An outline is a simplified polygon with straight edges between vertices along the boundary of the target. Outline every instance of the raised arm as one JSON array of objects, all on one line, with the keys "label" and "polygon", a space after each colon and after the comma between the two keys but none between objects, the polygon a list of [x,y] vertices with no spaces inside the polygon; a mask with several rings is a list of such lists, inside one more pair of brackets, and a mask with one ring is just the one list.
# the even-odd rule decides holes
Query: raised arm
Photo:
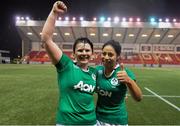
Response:
[{"label": "raised arm", "polygon": [[131,96],[135,99],[133,100],[140,101],[141,101],[142,98],[142,94],[141,90],[136,83],[136,82],[129,77],[124,69],[124,65],[123,64],[119,65],[121,66],[121,71],[117,72],[118,81],[119,79],[121,83],[122,82],[126,84],[131,94]]},{"label": "raised arm", "polygon": [[58,2],[55,2],[51,11],[45,23],[42,31],[41,40],[44,43],[42,43],[46,50],[48,54],[51,59],[53,64],[57,64],[60,59],[61,59],[62,55],[62,50],[54,43],[52,39],[54,30],[55,28],[55,23],[57,18],[59,14],[63,14],[67,9],[66,5],[62,2],[60,1],[56,1]]}]

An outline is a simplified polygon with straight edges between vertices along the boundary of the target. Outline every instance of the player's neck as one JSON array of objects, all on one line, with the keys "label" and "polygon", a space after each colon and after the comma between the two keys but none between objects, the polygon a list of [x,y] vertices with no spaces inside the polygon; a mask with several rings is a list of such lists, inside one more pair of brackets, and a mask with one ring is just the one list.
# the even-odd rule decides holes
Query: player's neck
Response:
[{"label": "player's neck", "polygon": [[113,67],[111,68],[106,68],[105,66],[104,74],[106,77],[110,77],[113,73],[114,72],[114,68]]},{"label": "player's neck", "polygon": [[88,71],[88,65],[86,64],[76,64],[84,71]]},{"label": "player's neck", "polygon": [[106,77],[110,77],[113,73],[116,68],[119,67],[119,64],[114,65],[116,66],[109,67],[105,67],[104,70],[105,68],[104,73]]}]

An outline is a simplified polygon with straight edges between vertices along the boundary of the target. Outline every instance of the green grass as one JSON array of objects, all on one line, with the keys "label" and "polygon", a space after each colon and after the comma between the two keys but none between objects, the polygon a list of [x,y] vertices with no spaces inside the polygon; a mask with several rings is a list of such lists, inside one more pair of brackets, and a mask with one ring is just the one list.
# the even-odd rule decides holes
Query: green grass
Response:
[{"label": "green grass", "polygon": [[55,120],[55,113],[57,104],[57,100],[58,92],[56,82],[56,73],[52,66],[48,65],[0,65],[0,110],[0,124],[18,124],[16,125],[25,124],[54,124]]},{"label": "green grass", "polygon": [[[55,68],[51,65],[17,65],[0,65],[0,125],[38,125],[43,124],[48,125],[55,124],[55,118],[58,96],[58,91],[56,77],[56,73]],[[156,97],[148,97],[144,96],[143,100],[140,102],[135,102],[129,97],[127,101],[127,105],[129,116],[129,125],[133,124],[140,125],[159,125],[157,124],[166,125],[180,125],[180,111],[177,110],[163,101]],[[151,68],[153,69],[145,68],[131,68],[136,75],[137,79],[137,83],[139,84],[142,90],[144,95],[153,95],[143,87],[146,87],[154,92],[159,95],[180,96],[180,69],[174,68]],[[180,97],[173,98],[167,97],[163,97],[167,100],[178,107],[180,107]]]}]

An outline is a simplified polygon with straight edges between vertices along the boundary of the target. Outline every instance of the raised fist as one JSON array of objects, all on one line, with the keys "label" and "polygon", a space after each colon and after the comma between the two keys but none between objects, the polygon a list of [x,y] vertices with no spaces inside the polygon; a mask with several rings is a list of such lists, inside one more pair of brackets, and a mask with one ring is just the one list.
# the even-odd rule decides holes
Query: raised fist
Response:
[{"label": "raised fist", "polygon": [[61,1],[56,1],[53,6],[53,12],[56,13],[63,13],[67,11],[67,8],[65,4]]}]

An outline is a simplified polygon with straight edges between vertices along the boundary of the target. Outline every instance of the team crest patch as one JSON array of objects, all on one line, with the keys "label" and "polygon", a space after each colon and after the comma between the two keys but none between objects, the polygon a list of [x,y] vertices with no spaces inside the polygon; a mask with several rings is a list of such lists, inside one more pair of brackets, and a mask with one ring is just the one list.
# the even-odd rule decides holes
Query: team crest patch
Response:
[{"label": "team crest patch", "polygon": [[112,78],[111,80],[111,84],[114,86],[116,86],[120,83],[118,83],[118,79],[117,78]]},{"label": "team crest patch", "polygon": [[93,80],[96,80],[96,76],[97,75],[93,74],[91,75]]}]

